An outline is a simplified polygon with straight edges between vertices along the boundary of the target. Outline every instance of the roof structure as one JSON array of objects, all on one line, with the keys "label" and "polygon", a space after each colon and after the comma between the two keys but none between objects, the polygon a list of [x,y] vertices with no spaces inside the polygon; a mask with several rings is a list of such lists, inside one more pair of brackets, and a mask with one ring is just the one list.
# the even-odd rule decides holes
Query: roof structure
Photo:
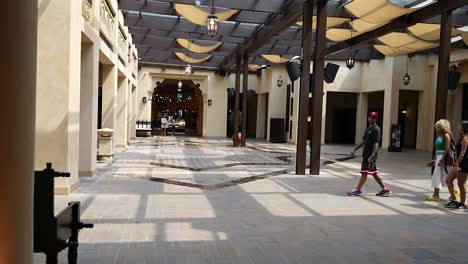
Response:
[{"label": "roof structure", "polygon": [[[203,22],[211,10],[212,0],[172,0],[168,1],[152,0],[120,0],[119,7],[125,14],[125,25],[127,25],[141,56],[141,64],[152,64],[164,66],[180,66],[190,62],[195,67],[214,69],[232,69],[235,55],[242,51],[249,53],[249,63],[253,68],[274,63],[282,62],[295,56],[300,56],[302,51],[302,7],[304,0],[214,0],[217,15],[220,19],[218,34],[214,37],[210,37]],[[395,19],[413,13],[420,9],[438,2],[437,0],[328,0],[327,37],[327,48],[383,26]],[[404,27],[375,39],[371,39],[353,47],[352,51],[356,60],[367,60],[412,53],[437,51],[440,18],[432,17],[408,29]],[[468,24],[468,7],[464,6],[455,11],[453,20],[454,36],[461,35],[468,36],[457,29]],[[328,54],[328,59],[347,59],[351,51],[346,48]],[[457,47],[467,48],[461,40]],[[273,62],[267,58],[275,58]]]}]

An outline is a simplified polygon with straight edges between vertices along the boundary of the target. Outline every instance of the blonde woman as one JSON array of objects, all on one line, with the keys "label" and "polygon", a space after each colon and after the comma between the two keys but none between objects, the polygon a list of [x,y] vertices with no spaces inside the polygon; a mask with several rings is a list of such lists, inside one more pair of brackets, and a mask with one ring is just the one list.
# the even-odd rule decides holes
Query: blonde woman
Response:
[{"label": "blonde woman", "polygon": [[447,208],[458,209],[466,209],[465,201],[466,197],[466,192],[465,185],[468,173],[468,153],[467,155],[468,147],[468,121],[462,121],[458,127],[458,131],[461,137],[459,142],[456,147],[456,152],[458,155],[454,165],[452,175],[456,176],[458,180],[458,185],[460,189],[460,203],[455,200],[450,201],[446,206]]},{"label": "blonde woman", "polygon": [[449,120],[442,119],[437,121],[435,125],[436,139],[434,143],[435,149],[435,156],[431,162],[434,167],[432,175],[432,187],[434,190],[432,195],[425,198],[428,201],[441,201],[439,192],[441,188],[446,186],[445,177],[446,179],[447,173],[445,168],[446,166],[446,160],[448,156],[453,154],[450,150],[450,145],[452,138],[451,128]]}]

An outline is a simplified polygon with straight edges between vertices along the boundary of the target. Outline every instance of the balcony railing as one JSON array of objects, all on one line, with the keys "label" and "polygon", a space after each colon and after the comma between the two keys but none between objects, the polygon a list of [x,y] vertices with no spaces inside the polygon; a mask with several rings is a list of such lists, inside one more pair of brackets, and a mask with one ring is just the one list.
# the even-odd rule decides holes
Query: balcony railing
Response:
[{"label": "balcony railing", "polygon": [[91,24],[93,20],[93,11],[92,0],[82,0],[82,14],[86,21]]},{"label": "balcony railing", "polygon": [[101,30],[109,42],[112,44],[113,42],[115,18],[114,14],[112,13],[107,1],[103,0],[101,2]]},{"label": "balcony railing", "polygon": [[124,65],[126,65],[128,61],[128,57],[127,52],[128,52],[127,45],[127,41],[122,31],[122,30],[119,29],[118,32],[118,50],[120,58]]},{"label": "balcony railing", "polygon": [[138,73],[138,59],[134,56],[132,56],[132,69],[134,77],[136,77]]}]

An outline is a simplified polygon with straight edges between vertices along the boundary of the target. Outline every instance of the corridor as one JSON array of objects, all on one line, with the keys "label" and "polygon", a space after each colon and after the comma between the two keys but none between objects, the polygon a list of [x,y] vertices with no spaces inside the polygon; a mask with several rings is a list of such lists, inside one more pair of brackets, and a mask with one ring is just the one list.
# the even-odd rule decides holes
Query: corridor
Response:
[{"label": "corridor", "polygon": [[[394,191],[394,195],[387,198],[373,195],[379,190],[374,182],[369,182],[362,197],[348,197],[343,195],[356,184],[361,159],[351,159],[347,156],[352,146],[326,145],[322,148],[322,172],[320,176],[299,176],[294,174],[294,146],[286,144],[271,144],[264,141],[250,141],[246,148],[232,148],[228,139],[156,137],[134,140],[127,148],[119,150],[112,164],[98,163],[98,175],[92,178],[82,178],[80,187],[69,196],[56,196],[56,212],[61,211],[69,201],[82,201],[82,219],[95,224],[94,229],[83,230],[80,234],[79,263],[191,263],[357,263],[466,263],[465,249],[467,245],[466,212],[445,210],[442,205],[423,201],[425,196],[431,193],[429,171],[425,165],[430,153],[416,151],[395,153],[382,152],[379,166],[382,177]],[[44,263],[43,255],[35,254],[35,263]],[[60,254],[60,263],[66,263],[66,251]],[[442,197],[447,198],[448,194],[443,192]]]}]

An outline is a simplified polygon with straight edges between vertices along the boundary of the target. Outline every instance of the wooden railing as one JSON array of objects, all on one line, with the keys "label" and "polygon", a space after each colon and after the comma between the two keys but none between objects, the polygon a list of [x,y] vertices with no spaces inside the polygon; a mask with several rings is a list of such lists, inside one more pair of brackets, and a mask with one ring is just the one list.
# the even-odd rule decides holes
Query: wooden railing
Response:
[{"label": "wooden railing", "polygon": [[113,44],[114,29],[115,21],[115,16],[112,12],[107,1],[103,0],[101,2],[101,16],[100,14],[101,20],[101,30],[102,32],[110,43]]},{"label": "wooden railing", "polygon": [[82,14],[86,21],[91,24],[93,21],[93,11],[92,0],[82,0]]}]

